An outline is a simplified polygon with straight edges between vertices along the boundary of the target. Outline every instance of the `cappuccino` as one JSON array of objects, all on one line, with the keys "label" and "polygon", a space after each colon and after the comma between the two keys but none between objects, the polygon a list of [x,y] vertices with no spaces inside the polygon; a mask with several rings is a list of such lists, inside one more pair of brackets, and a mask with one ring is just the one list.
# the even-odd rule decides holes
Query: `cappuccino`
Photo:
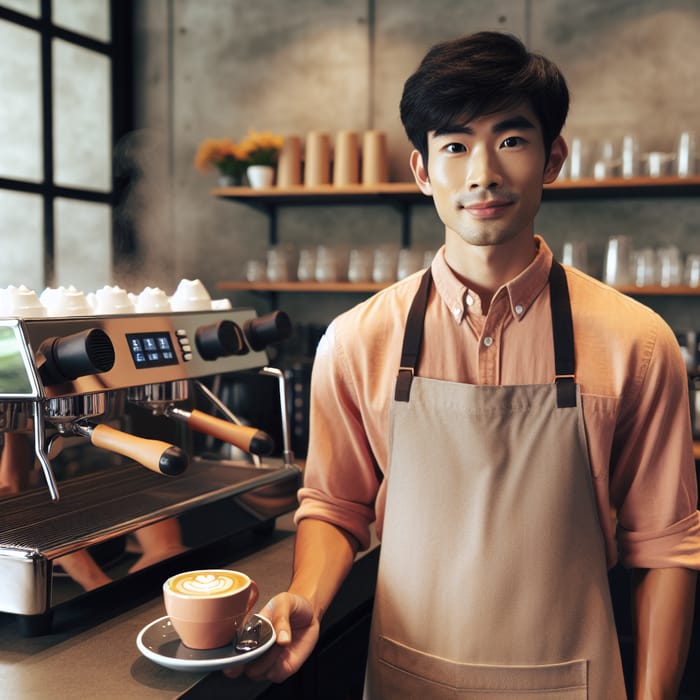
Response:
[{"label": "cappuccino", "polygon": [[223,570],[203,570],[182,573],[174,576],[168,580],[168,585],[171,591],[180,595],[200,597],[222,596],[247,586],[250,581],[248,577],[233,571]]},{"label": "cappuccino", "polygon": [[196,649],[210,649],[225,646],[232,643],[237,631],[258,599],[258,589],[256,583],[243,573],[224,569],[210,569],[184,572],[172,576],[163,583],[163,594],[166,611],[174,628],[184,645]]}]

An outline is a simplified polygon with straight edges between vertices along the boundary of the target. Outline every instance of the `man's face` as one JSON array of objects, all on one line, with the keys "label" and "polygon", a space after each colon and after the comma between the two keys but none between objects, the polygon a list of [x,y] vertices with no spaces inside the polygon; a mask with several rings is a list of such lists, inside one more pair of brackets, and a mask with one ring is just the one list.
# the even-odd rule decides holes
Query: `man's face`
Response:
[{"label": "man's face", "polygon": [[414,151],[411,161],[416,179],[422,191],[432,196],[438,213],[446,228],[468,243],[479,246],[497,245],[521,236],[533,236],[534,219],[540,204],[543,184],[554,180],[566,155],[566,146],[560,138],[554,143],[549,162],[545,169],[545,152],[540,124],[529,105],[522,104],[514,109],[476,118],[467,124],[461,123],[454,124],[441,131],[428,133],[428,168],[426,173],[420,155]]}]

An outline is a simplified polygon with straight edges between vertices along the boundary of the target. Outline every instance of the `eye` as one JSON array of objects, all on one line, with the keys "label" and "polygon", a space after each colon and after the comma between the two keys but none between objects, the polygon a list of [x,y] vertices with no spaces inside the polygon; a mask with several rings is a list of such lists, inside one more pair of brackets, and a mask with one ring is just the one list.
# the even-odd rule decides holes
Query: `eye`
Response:
[{"label": "eye", "polygon": [[502,147],[509,149],[515,148],[522,145],[526,143],[525,139],[521,137],[517,136],[510,136],[505,139],[502,143]]},{"label": "eye", "polygon": [[444,150],[448,153],[461,153],[466,152],[466,145],[456,142],[452,142],[445,145]]}]

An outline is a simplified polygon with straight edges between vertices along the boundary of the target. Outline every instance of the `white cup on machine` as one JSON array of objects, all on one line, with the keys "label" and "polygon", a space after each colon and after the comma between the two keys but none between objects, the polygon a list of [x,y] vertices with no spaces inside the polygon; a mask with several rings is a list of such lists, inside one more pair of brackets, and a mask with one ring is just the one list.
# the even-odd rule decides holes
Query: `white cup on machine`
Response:
[{"label": "white cup on machine", "polygon": [[171,310],[170,302],[165,292],[161,289],[157,287],[150,287],[146,286],[134,300],[134,306],[137,313],[152,313],[167,312]]},{"label": "white cup on machine", "polygon": [[11,285],[4,289],[0,289],[0,314],[7,316],[15,316],[23,318],[46,316],[46,309],[42,304],[35,291],[28,288],[24,285],[17,287]]},{"label": "white cup on machine", "polygon": [[97,290],[93,295],[89,295],[89,301],[92,301],[92,305],[95,313],[100,314],[129,314],[135,311],[134,305],[132,301],[125,290],[118,286],[106,286]]},{"label": "white cup on machine", "polygon": [[68,287],[60,286],[57,288],[47,288],[41,293],[40,298],[41,303],[47,308],[47,312],[49,316],[78,316],[91,315],[93,311],[83,291],[76,289],[72,284]]},{"label": "white cup on machine", "polygon": [[206,288],[199,279],[192,280],[186,279],[182,279],[170,300],[171,307],[173,311],[186,311],[211,310],[211,298]]}]

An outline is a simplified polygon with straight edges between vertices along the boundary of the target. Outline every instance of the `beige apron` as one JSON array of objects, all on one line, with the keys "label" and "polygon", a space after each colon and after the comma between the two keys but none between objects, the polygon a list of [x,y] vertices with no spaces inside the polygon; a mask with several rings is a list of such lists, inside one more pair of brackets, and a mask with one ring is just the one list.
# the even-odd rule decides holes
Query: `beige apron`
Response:
[{"label": "beige apron", "polygon": [[555,261],[550,278],[557,381],[547,385],[477,386],[413,376],[420,350],[423,318],[431,285],[428,270],[409,314],[393,412],[387,499],[365,689],[365,700],[513,699],[623,700],[626,696],[610,596],[602,532],[598,522],[578,388],[574,382],[573,329],[564,269]]}]

